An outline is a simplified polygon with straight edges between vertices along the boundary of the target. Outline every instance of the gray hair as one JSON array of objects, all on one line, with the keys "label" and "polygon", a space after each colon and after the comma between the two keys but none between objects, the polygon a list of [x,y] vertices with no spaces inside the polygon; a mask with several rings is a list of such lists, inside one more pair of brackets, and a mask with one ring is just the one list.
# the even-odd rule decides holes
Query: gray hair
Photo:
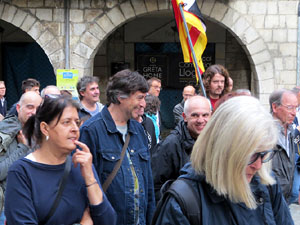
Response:
[{"label": "gray hair", "polygon": [[51,88],[55,89],[54,88],[58,90],[59,93],[59,90],[57,86],[53,85],[50,85],[46,86],[46,87],[42,89],[41,93],[41,97],[44,98],[45,98],[45,94],[47,90],[47,89]]},{"label": "gray hair", "polygon": [[273,91],[269,97],[270,112],[273,113],[272,103],[273,104],[275,104],[277,106],[281,105],[282,99],[282,97],[284,93],[288,93],[296,95],[295,92],[292,91],[287,89],[281,89]]},{"label": "gray hair", "polygon": [[241,93],[245,93],[251,96],[252,95],[250,90],[246,89],[237,89],[235,92],[239,94]]},{"label": "gray hair", "polygon": [[92,83],[97,83],[98,85],[99,81],[99,78],[94,76],[86,76],[82,77],[78,82],[77,85],[77,90],[79,97],[80,101],[81,99],[82,101],[83,97],[80,93],[80,92],[85,91],[87,86]]}]

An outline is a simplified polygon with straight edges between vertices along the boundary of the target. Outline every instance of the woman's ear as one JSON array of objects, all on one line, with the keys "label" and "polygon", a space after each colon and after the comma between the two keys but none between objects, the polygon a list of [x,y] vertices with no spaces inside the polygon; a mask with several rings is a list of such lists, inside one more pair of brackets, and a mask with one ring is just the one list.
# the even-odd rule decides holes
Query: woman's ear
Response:
[{"label": "woman's ear", "polygon": [[48,136],[49,136],[49,125],[45,122],[44,121],[40,123],[40,129],[43,135]]}]

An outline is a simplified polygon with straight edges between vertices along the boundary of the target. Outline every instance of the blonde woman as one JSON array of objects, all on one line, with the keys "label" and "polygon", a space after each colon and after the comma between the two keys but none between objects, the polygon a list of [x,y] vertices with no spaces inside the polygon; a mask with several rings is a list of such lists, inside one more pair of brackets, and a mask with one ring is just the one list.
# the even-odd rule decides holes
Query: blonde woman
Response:
[{"label": "blonde woman", "polygon": [[[269,150],[276,144],[277,136],[277,130],[272,117],[260,103],[257,99],[247,96],[239,96],[228,100],[218,108],[198,138],[194,146],[191,156],[191,163],[186,164],[182,170],[182,174],[180,178],[185,178],[199,195],[200,210],[199,215],[201,222],[197,224],[208,224],[219,225],[236,224],[240,225],[247,224],[283,224],[288,225],[293,223],[289,210],[281,192],[279,185],[271,174],[270,161],[276,152]],[[191,224],[187,216],[183,212],[175,198],[170,195],[166,200],[155,224]]]}]

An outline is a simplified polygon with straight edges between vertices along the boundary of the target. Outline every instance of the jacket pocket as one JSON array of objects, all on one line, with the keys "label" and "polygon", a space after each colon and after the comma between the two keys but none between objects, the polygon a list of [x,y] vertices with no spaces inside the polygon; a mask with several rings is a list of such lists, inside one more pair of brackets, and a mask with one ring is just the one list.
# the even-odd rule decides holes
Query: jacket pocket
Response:
[{"label": "jacket pocket", "polygon": [[150,156],[149,151],[148,153],[147,149],[143,149],[145,150],[142,150],[138,153],[141,159],[147,161],[149,160]]},{"label": "jacket pocket", "polygon": [[103,159],[101,163],[102,163],[103,173],[109,174],[110,173],[111,173],[115,165],[120,158],[120,154],[119,153],[109,152],[103,152],[101,153],[102,159]]}]

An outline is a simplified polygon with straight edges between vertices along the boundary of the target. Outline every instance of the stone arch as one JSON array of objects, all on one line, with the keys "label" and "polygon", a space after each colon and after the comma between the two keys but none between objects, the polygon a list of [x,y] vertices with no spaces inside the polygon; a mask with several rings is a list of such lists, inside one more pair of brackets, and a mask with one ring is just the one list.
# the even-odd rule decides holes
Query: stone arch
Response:
[{"label": "stone arch", "polygon": [[213,21],[228,29],[236,38],[244,50],[247,56],[251,66],[253,81],[254,79],[254,92],[257,97],[262,100],[263,104],[268,104],[268,96],[275,88],[275,84],[274,69],[271,56],[267,46],[264,41],[254,28],[247,20],[246,18],[234,9],[225,4],[221,2],[215,1],[203,1],[201,8],[201,12],[208,18]]},{"label": "stone arch", "polygon": [[64,68],[64,52],[63,47],[52,32],[44,26],[40,20],[29,12],[21,9],[13,5],[2,2],[0,2],[0,19],[6,22],[10,23],[24,31],[36,41],[44,51],[48,58],[54,68]]},{"label": "stone arch", "polygon": [[[266,44],[257,32],[251,25],[244,16],[234,9],[227,5],[214,0],[201,2],[198,0],[198,4],[204,16],[226,28],[235,36],[245,51],[251,64],[252,75],[255,85],[254,91],[256,96],[260,98],[266,105],[268,95],[275,89],[274,74],[274,70],[271,56]],[[93,21],[88,28],[82,35],[71,54],[73,59],[71,63],[71,67],[80,68],[81,75],[86,75],[90,74],[93,66],[93,59],[99,47],[106,38],[116,29],[122,25],[127,21],[131,20],[141,15],[157,11],[166,10],[172,10],[172,6],[169,0],[161,1],[152,0],[150,1],[127,0],[104,13]]]}]

